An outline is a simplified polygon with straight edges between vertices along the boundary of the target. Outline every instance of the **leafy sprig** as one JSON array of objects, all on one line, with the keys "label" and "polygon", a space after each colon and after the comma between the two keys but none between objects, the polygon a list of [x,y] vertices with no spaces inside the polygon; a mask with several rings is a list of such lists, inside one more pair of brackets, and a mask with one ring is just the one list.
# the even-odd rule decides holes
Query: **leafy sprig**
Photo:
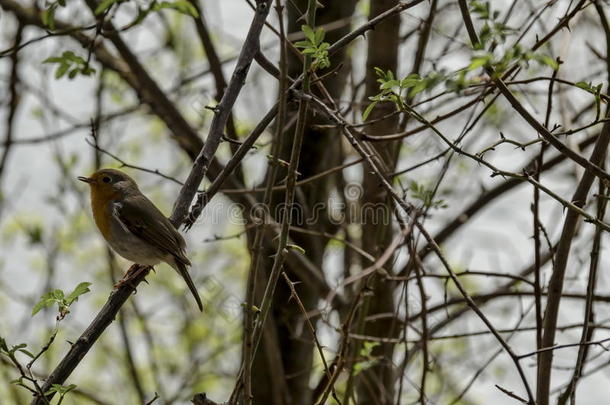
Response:
[{"label": "leafy sprig", "polygon": [[71,51],[64,51],[61,56],[54,57],[50,57],[44,60],[43,63],[52,63],[58,65],[54,75],[57,80],[67,74],[70,79],[73,79],[76,75],[80,74],[85,76],[89,76],[97,71],[89,65],[88,61]]},{"label": "leafy sprig", "polygon": [[88,282],[80,282],[70,294],[66,295],[63,290],[57,289],[42,295],[38,303],[32,308],[32,316],[36,315],[41,309],[57,304],[58,308],[58,320],[62,319],[70,312],[69,309],[72,304],[77,301],[80,296],[91,291],[88,287],[92,284]]},{"label": "leafy sprig", "polygon": [[431,89],[444,79],[444,74],[441,72],[433,72],[428,75],[423,77],[418,74],[411,74],[402,79],[397,79],[391,70],[385,71],[381,68],[375,67],[375,71],[378,77],[380,93],[368,98],[371,102],[364,111],[361,118],[365,121],[378,103],[386,101],[394,103],[400,111],[405,110],[404,97],[412,98],[423,91]]},{"label": "leafy sprig", "polygon": [[46,8],[41,12],[41,19],[43,24],[51,30],[55,30],[55,14],[56,10],[60,7],[66,7],[66,0],[56,0],[54,1],[45,1]]},{"label": "leafy sprig", "polygon": [[60,405],[62,402],[66,394],[71,391],[77,388],[76,384],[71,384],[66,386],[59,384],[52,384],[51,388],[44,394],[48,394],[55,393],[59,394],[59,398],[58,405]]},{"label": "leafy sprig", "polygon": [[313,60],[312,67],[313,71],[330,67],[330,63],[328,51],[330,45],[328,42],[324,42],[325,32],[322,28],[318,28],[315,32],[312,28],[304,24],[301,28],[305,36],[306,40],[297,42],[293,45],[298,48],[302,48],[302,54],[311,56]]},{"label": "leafy sprig", "polygon": [[380,342],[375,342],[365,341],[362,346],[359,352],[359,358],[362,359],[354,364],[354,375],[357,375],[363,371],[372,367],[379,362],[380,356],[374,356],[373,351],[375,347],[380,346]]}]

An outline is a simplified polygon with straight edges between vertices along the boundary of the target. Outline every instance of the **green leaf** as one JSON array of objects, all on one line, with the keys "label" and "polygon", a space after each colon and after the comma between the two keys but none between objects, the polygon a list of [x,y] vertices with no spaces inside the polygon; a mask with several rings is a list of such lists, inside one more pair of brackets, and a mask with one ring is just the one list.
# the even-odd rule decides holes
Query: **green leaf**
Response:
[{"label": "green leaf", "polygon": [[536,58],[540,63],[546,65],[550,67],[554,70],[556,70],[559,68],[559,64],[556,59],[555,59],[548,55],[538,55]]},{"label": "green leaf", "polygon": [[364,357],[368,357],[371,356],[372,352],[375,347],[380,346],[381,343],[377,342],[365,341],[362,346],[360,350],[360,356]]},{"label": "green leaf", "polygon": [[319,45],[322,43],[325,36],[325,33],[323,29],[322,28],[318,28],[315,33],[314,44]]},{"label": "green leaf", "polygon": [[44,308],[53,305],[54,301],[56,300],[48,299],[42,299],[33,307],[31,315],[33,316],[39,312],[40,310]]},{"label": "green leaf", "polygon": [[370,103],[364,111],[362,115],[362,120],[365,121],[366,121],[368,117],[378,102],[379,101],[374,101]]},{"label": "green leaf", "polygon": [[52,384],[52,387],[44,394],[56,393],[60,393],[58,394],[64,395],[77,387],[75,384],[71,384],[67,386],[64,386],[60,384]]},{"label": "green leaf", "polygon": [[29,351],[23,348],[19,349],[19,352],[26,354],[28,356],[33,359],[34,357],[35,359],[35,355],[33,354]]},{"label": "green leaf", "polygon": [[295,43],[294,46],[298,48],[307,48],[311,47],[311,43],[307,41],[299,41]]},{"label": "green leaf", "polygon": [[312,28],[307,25],[302,25],[301,28],[307,39],[313,44],[315,44],[315,36],[316,36]]},{"label": "green leaf", "polygon": [[75,54],[74,52],[70,51],[65,51],[62,55],[66,60],[71,61],[77,64],[84,64],[85,60],[81,57]]},{"label": "green leaf", "polygon": [[45,26],[47,26],[50,30],[54,30],[55,28],[55,23],[54,19],[55,7],[51,7],[47,9],[42,11],[41,16],[41,20]]},{"label": "green leaf", "polygon": [[103,0],[96,8],[94,12],[95,15],[99,15],[103,13],[107,10],[113,5],[119,1],[120,0]]},{"label": "green leaf", "polygon": [[411,74],[404,78],[401,82],[401,87],[406,88],[412,87],[414,86],[422,80],[421,76],[418,74]]},{"label": "green leaf", "polygon": [[88,66],[85,66],[85,67],[81,69],[81,74],[85,76],[89,76],[97,71],[95,69]]},{"label": "green leaf", "polygon": [[57,70],[55,72],[55,78],[59,79],[67,74],[70,79],[74,78],[76,75],[81,74],[85,76],[89,76],[96,71],[94,68],[90,67],[85,59],[71,51],[64,51],[61,56],[50,57],[44,60],[43,63],[54,63],[58,64]]},{"label": "green leaf", "polygon": [[81,282],[81,283],[77,285],[73,291],[69,294],[66,300],[67,300],[69,304],[78,299],[78,297],[89,292],[90,292],[89,285],[90,287],[92,283],[88,282]]},{"label": "green leaf", "polygon": [[358,356],[363,358],[366,360],[357,362],[354,366],[354,374],[357,375],[361,372],[373,366],[377,363],[379,359],[371,355],[374,348],[381,344],[378,342],[367,342],[369,341],[363,343]]},{"label": "green leaf", "polygon": [[490,9],[489,2],[471,1],[470,3],[471,11],[476,14],[478,14],[479,19],[488,19],[490,16]]},{"label": "green leaf", "polygon": [[390,80],[381,84],[380,87],[381,90],[391,89],[395,87],[397,87],[401,84],[396,80]]},{"label": "green leaf", "polygon": [[486,55],[482,56],[476,57],[471,60],[471,62],[467,68],[470,71],[476,69],[485,65],[490,61],[490,55]]},{"label": "green leaf", "polygon": [[409,93],[409,97],[413,97],[419,93],[427,88],[428,84],[426,81],[421,81],[415,85],[411,90]]},{"label": "green leaf", "polygon": [[65,63],[62,63],[57,69],[55,73],[55,78],[58,79],[62,77],[66,74],[70,67],[70,65]]},{"label": "green leaf", "polygon": [[61,63],[65,60],[61,57],[50,57],[42,61],[42,63]]},{"label": "green leaf", "polygon": [[22,343],[14,346],[11,350],[13,352],[17,351],[26,347],[27,347],[27,345],[26,343]]}]

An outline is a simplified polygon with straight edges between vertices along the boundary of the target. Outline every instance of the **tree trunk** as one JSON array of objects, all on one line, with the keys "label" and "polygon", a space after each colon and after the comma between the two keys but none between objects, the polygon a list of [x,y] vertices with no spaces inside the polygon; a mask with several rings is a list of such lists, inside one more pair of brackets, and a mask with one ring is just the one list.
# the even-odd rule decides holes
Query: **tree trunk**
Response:
[{"label": "tree trunk", "polygon": [[[362,246],[368,253],[378,258],[388,244],[391,237],[392,204],[388,195],[380,186],[378,178],[365,167],[363,182],[364,190],[362,202],[363,218]],[[376,404],[388,405],[393,404],[395,375],[392,361],[395,344],[385,343],[374,347],[370,355],[379,360],[371,367],[359,374],[357,387],[358,403],[363,405]],[[368,36],[368,52],[366,72],[366,97],[379,93],[379,85],[374,67],[397,72],[400,17],[396,16],[377,26]],[[366,313],[360,316],[394,313],[395,309],[393,293],[396,284],[374,276],[370,281],[372,296],[365,298],[363,309]],[[369,322],[365,322],[363,333],[368,336],[383,337],[393,336],[398,330],[395,319],[391,317],[385,317]],[[371,145],[383,161],[388,170],[393,171],[400,146],[400,142],[388,142]],[[383,120],[367,127],[367,133],[377,135],[396,132],[398,124],[397,118]],[[369,18],[373,18],[397,4],[398,0],[380,0],[371,2],[371,10]],[[380,103],[369,116],[370,121],[396,110],[392,103]]]},{"label": "tree trunk", "polygon": [[[267,331],[255,357],[252,372],[252,387],[255,405],[273,404],[308,405],[312,403],[312,390],[310,386],[314,349],[311,333],[303,322],[303,315],[294,301],[290,299],[290,291],[284,280],[279,280],[275,293]],[[340,144],[341,136],[335,131],[313,129],[311,125],[322,123],[320,119],[310,114],[301,154],[299,168],[300,180],[341,164]],[[328,197],[336,185],[331,175],[311,186],[298,187],[295,203],[297,212],[294,225],[320,232],[334,233],[337,227],[328,220]],[[307,258],[321,270],[327,241],[321,237],[291,232],[290,238],[307,252]],[[319,26],[349,17],[353,14],[356,0],[344,0],[340,2],[330,2],[318,10],[316,19]],[[307,7],[307,0],[297,0],[286,5],[289,16],[288,33],[299,32],[304,21],[299,19]],[[306,309],[315,309],[321,296],[319,291],[312,290],[303,283],[298,283],[295,288]],[[349,66],[348,62],[332,80],[324,82],[333,98],[339,98],[345,84]],[[349,32],[349,23],[327,32],[325,41],[332,43]],[[285,381],[289,394],[280,398],[276,388],[278,382],[274,377],[279,369],[284,369]],[[266,245],[262,267],[265,279],[272,264],[275,247]],[[302,72],[302,62],[292,55],[289,59],[289,76],[296,77]],[[285,133],[284,149],[281,158],[289,160],[293,129]],[[331,57],[332,68],[345,61],[345,50]],[[283,192],[277,192],[270,212],[281,212],[276,205],[283,200]],[[286,263],[284,267],[293,283],[300,280]],[[270,353],[274,346],[268,339],[277,339],[279,353]],[[278,182],[283,181],[285,172],[279,171]],[[260,301],[263,291],[259,291],[256,301]],[[316,218],[310,223],[305,223],[306,218]],[[264,286],[264,279],[258,283]]]}]

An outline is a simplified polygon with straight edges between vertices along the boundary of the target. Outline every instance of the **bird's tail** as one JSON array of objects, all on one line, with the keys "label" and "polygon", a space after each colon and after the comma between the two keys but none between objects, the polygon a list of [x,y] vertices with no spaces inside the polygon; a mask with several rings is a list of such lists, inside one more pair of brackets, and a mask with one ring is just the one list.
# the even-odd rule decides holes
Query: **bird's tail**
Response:
[{"label": "bird's tail", "polygon": [[179,258],[174,258],[174,267],[182,277],[185,281],[189,289],[193,295],[195,299],[200,310],[203,312],[203,305],[201,299],[195,286],[189,274],[188,269],[186,264],[182,262]]}]

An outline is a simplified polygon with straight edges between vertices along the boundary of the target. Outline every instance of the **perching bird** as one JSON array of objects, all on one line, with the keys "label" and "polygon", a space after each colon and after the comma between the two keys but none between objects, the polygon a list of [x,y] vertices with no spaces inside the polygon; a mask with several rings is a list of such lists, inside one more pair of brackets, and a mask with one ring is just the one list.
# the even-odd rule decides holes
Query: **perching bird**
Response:
[{"label": "perching bird", "polygon": [[89,184],[91,192],[91,204],[95,222],[100,231],[112,249],[123,258],[141,265],[153,266],[161,262],[165,262],[175,269],[184,279],[195,299],[200,310],[203,310],[202,302],[187,269],[191,264],[185,253],[185,241],[169,220],[163,214],[139,189],[135,181],[125,173],[114,169],[102,169],[87,177],[78,177],[79,180]]}]

